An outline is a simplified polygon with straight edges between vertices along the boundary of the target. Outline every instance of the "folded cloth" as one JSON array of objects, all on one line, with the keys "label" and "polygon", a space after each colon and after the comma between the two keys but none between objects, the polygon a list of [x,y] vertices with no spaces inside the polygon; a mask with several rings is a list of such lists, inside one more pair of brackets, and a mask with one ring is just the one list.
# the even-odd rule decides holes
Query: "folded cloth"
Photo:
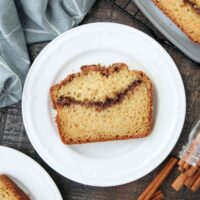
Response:
[{"label": "folded cloth", "polygon": [[45,41],[49,41],[63,32],[79,24],[92,6],[95,0],[0,0],[0,108],[17,102],[21,99],[23,84],[30,65],[30,61],[26,45],[27,43],[31,43]]}]

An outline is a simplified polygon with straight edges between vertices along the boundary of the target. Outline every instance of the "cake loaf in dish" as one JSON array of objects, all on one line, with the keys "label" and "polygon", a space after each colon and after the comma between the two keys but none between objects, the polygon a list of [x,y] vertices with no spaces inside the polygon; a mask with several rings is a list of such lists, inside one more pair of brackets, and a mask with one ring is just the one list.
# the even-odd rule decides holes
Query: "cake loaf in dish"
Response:
[{"label": "cake loaf in dish", "polygon": [[30,198],[11,180],[8,176],[4,175],[0,175],[0,200],[30,200]]},{"label": "cake loaf in dish", "polygon": [[129,70],[127,65],[122,63],[119,63],[106,67],[98,65],[81,66],[81,72],[71,74],[64,80],[57,84],[52,86],[50,90],[53,105],[57,112],[56,121],[62,142],[66,144],[78,144],[92,142],[96,142],[144,137],[150,134],[152,127],[152,85],[150,80],[144,72],[133,70]]},{"label": "cake loaf in dish", "polygon": [[181,28],[183,32],[185,32],[188,37],[194,42],[200,44],[200,15],[199,0],[151,0],[174,22],[175,24]]}]

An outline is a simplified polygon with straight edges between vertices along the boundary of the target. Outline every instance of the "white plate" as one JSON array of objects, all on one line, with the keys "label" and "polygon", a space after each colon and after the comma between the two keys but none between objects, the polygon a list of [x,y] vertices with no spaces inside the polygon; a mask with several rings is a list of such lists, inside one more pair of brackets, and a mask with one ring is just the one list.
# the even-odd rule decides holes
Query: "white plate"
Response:
[{"label": "white plate", "polygon": [[40,200],[44,199],[53,200],[62,200],[62,198],[59,191],[58,191],[57,187],[53,181],[44,169],[38,164],[33,160],[24,154],[11,148],[0,146],[0,174],[5,174],[9,176],[24,192],[30,196],[31,200]]},{"label": "white plate", "polygon": [[155,27],[159,29],[162,34],[185,54],[193,60],[200,63],[200,45],[193,42],[187,37],[187,35],[178,28],[176,24],[171,21],[151,0],[134,0],[135,3],[149,20],[150,20]]},{"label": "white plate", "polygon": [[[186,105],[184,87],[179,73],[176,66],[173,61],[164,49],[155,41],[145,34],[133,28],[119,24],[109,23],[95,23],[77,27],[63,34],[48,44],[35,60],[30,70],[25,83],[23,95],[22,107],[24,123],[29,137],[33,145],[42,158],[55,170],[64,176],[75,181],[89,185],[100,186],[110,186],[122,184],[135,180],[147,174],[160,164],[170,152],[179,138],[182,128],[185,116],[185,109]],[[116,62],[126,62],[132,69],[136,66],[147,73],[153,82],[155,93],[154,99],[155,107],[155,118],[154,127],[151,136],[141,139],[129,140],[77,145],[66,145],[62,144],[54,121],[55,112],[52,108],[50,100],[49,91],[50,87],[64,78],[71,72],[78,71],[80,66],[87,64],[101,63],[102,64],[110,64]]]}]

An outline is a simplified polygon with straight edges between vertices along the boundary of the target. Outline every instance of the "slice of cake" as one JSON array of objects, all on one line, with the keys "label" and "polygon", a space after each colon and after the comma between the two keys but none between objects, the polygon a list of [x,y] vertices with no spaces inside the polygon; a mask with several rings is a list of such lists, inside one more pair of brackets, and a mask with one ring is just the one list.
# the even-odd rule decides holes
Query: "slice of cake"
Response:
[{"label": "slice of cake", "polygon": [[30,198],[15,184],[8,176],[4,175],[0,175],[0,200],[30,200]]},{"label": "slice of cake", "polygon": [[99,65],[82,66],[80,72],[69,75],[64,81],[51,87],[51,97],[54,108],[57,110],[57,115],[56,120],[59,132],[63,143],[70,144],[115,140],[135,138],[140,138],[149,135],[152,127],[152,85],[150,79],[146,76],[144,72],[133,70],[129,70],[126,64],[120,63],[107,67],[103,67]]},{"label": "slice of cake", "polygon": [[198,8],[200,1],[198,0],[152,0],[166,15],[184,31],[191,40],[195,42],[200,44],[200,9]]}]

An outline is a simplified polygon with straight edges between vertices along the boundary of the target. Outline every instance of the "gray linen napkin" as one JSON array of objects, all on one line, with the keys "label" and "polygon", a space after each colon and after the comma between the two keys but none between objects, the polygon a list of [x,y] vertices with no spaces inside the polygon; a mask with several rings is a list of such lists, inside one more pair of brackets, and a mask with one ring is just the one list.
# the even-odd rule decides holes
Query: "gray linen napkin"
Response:
[{"label": "gray linen napkin", "polygon": [[27,73],[30,66],[30,62],[26,46],[26,43],[31,43],[45,41],[49,41],[63,32],[77,25],[82,20],[93,4],[95,0],[0,0],[0,107],[2,107],[18,102],[21,98],[23,84]]}]

